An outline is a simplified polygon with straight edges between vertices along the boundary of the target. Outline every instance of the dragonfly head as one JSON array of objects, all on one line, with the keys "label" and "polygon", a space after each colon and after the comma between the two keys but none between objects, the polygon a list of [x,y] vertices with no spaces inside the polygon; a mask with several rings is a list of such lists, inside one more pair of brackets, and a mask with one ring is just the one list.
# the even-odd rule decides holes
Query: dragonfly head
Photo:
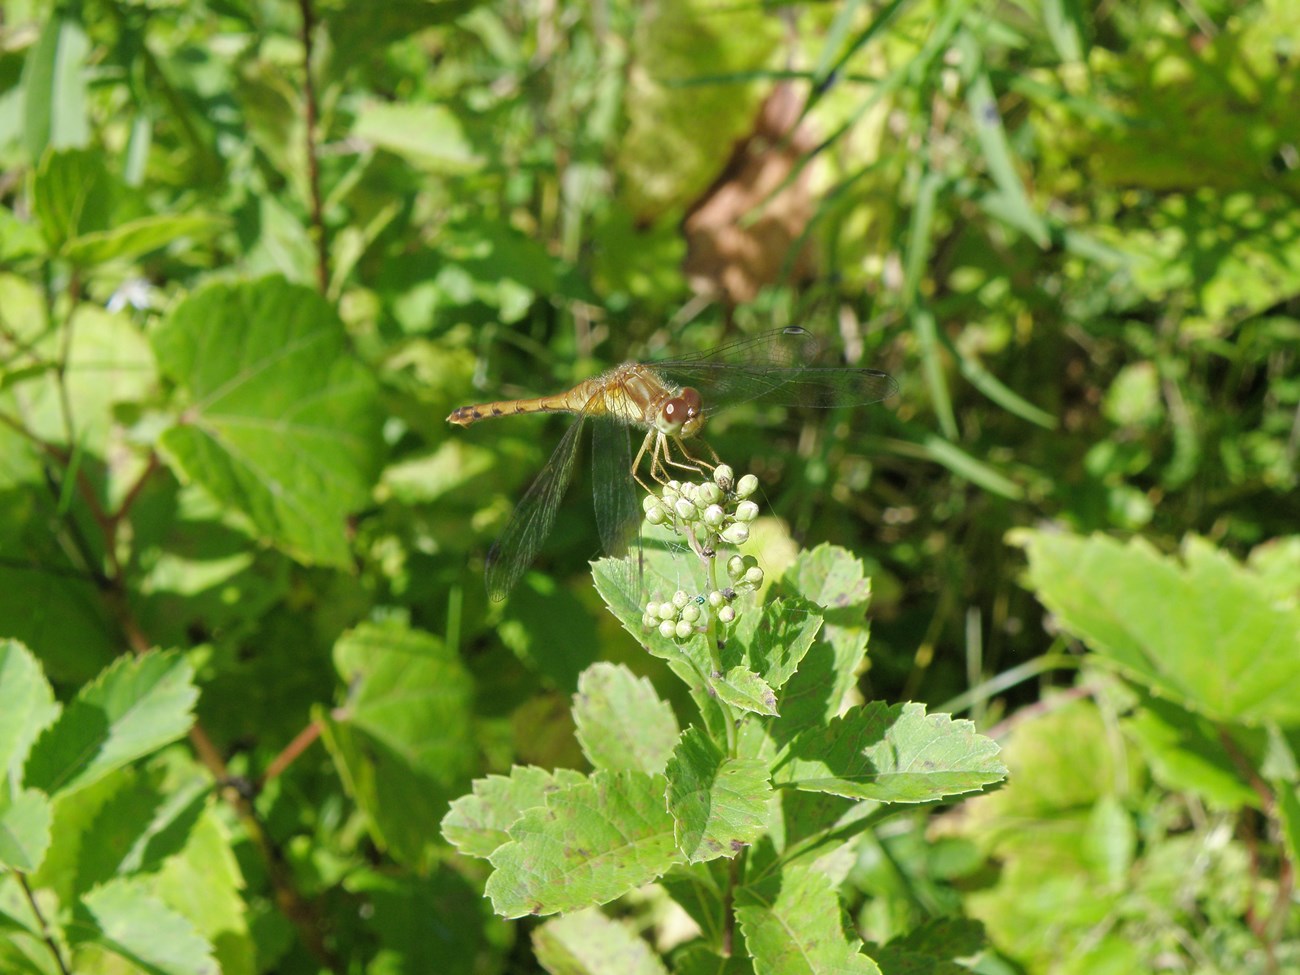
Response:
[{"label": "dragonfly head", "polygon": [[655,427],[661,432],[669,435],[689,438],[695,436],[703,426],[704,420],[701,397],[698,391],[691,387],[683,387],[677,395],[670,398],[663,403],[656,418]]}]

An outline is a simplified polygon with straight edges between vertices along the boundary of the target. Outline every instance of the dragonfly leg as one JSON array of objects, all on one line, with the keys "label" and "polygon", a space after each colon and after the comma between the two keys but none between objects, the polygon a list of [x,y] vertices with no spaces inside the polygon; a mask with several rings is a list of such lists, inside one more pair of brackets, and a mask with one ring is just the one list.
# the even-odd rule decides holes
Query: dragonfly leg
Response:
[{"label": "dragonfly leg", "polygon": [[651,477],[656,480],[662,479],[655,477],[659,445],[656,438],[662,436],[651,430],[646,436],[631,466],[631,472],[632,476],[639,486],[649,494],[655,494],[654,490],[639,477],[639,469],[642,459],[652,444],[654,445],[651,455]]},{"label": "dragonfly leg", "polygon": [[[684,469],[692,470],[700,474],[704,474],[706,469],[711,471],[717,466],[695,456],[687,449],[683,441],[677,438],[673,438],[675,444],[682,455],[688,463],[681,463],[674,461],[667,456],[668,452],[665,448],[665,458],[669,464]],[[720,460],[715,453],[714,460]]]}]

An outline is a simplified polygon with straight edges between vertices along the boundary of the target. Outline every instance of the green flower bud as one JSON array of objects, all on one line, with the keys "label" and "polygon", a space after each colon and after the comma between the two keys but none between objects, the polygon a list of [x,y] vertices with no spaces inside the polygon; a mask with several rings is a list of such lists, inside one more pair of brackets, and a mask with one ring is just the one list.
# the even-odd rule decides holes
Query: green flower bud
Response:
[{"label": "green flower bud", "polygon": [[753,521],[759,515],[759,506],[753,501],[746,500],[740,502],[736,508],[735,517],[737,521],[748,523]]},{"label": "green flower bud", "polygon": [[723,464],[714,469],[713,474],[713,481],[722,491],[730,491],[735,483],[735,477],[733,469],[728,465]]},{"label": "green flower bud", "polygon": [[720,537],[725,541],[731,544],[742,544],[749,539],[749,529],[747,525],[742,522],[736,522],[729,526],[720,533]]},{"label": "green flower bud", "polygon": [[745,474],[738,482],[736,488],[736,494],[741,498],[746,498],[753,494],[758,488],[758,479],[752,474]]},{"label": "green flower bud", "polygon": [[670,639],[675,638],[677,624],[670,620],[665,620],[660,623],[658,630],[661,636]]},{"label": "green flower bud", "polygon": [[685,639],[691,636],[694,631],[692,624],[684,620],[677,622],[675,629],[675,636],[679,639]]}]

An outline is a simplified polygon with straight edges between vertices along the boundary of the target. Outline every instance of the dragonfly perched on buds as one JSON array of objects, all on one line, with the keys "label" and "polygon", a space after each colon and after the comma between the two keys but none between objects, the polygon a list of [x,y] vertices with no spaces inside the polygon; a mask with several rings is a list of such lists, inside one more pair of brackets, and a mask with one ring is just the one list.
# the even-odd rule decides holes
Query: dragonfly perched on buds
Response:
[{"label": "dragonfly perched on buds", "polygon": [[[693,355],[653,362],[628,361],[561,393],[529,399],[505,400],[456,408],[446,420],[464,427],[482,420],[533,413],[571,413],[577,417],[522,500],[487,557],[486,582],[492,600],[503,600],[532,562],[554,524],[559,503],[571,479],[583,429],[589,419],[595,421],[593,446],[595,511],[602,544],[610,554],[622,549],[627,527],[642,514],[632,483],[648,488],[639,471],[648,456],[648,477],[661,484],[668,482],[671,468],[702,472],[715,466],[693,454],[683,441],[698,437],[710,412],[753,400],[778,405],[828,408],[867,405],[895,394],[898,384],[884,372],[856,367],[815,364],[821,347],[814,337],[802,327],[785,327]],[[639,450],[632,456],[627,432],[631,427],[646,431]]]}]

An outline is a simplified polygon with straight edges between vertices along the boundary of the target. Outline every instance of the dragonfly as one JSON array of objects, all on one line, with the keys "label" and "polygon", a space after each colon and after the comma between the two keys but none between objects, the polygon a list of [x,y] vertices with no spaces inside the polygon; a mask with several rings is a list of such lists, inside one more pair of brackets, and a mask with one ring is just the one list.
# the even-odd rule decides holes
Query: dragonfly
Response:
[{"label": "dragonfly", "polygon": [[[651,490],[638,473],[647,455],[649,478],[660,484],[668,482],[672,467],[700,473],[714,466],[693,454],[683,441],[697,438],[712,412],[752,401],[785,406],[828,408],[860,406],[883,400],[897,392],[897,382],[883,371],[839,365],[817,365],[821,344],[803,327],[789,325],[699,353],[650,362],[628,361],[561,393],[533,398],[497,401],[458,407],[446,419],[462,428],[487,419],[538,413],[567,413],[577,416],[519,504],[486,558],[486,585],[493,602],[503,600],[532,563],[552,529],[561,500],[572,478],[584,427],[593,426],[593,491],[597,524],[602,546],[612,556],[625,548],[629,528],[643,514],[633,484]],[[633,429],[645,431],[639,450],[632,456],[630,434]]]}]

